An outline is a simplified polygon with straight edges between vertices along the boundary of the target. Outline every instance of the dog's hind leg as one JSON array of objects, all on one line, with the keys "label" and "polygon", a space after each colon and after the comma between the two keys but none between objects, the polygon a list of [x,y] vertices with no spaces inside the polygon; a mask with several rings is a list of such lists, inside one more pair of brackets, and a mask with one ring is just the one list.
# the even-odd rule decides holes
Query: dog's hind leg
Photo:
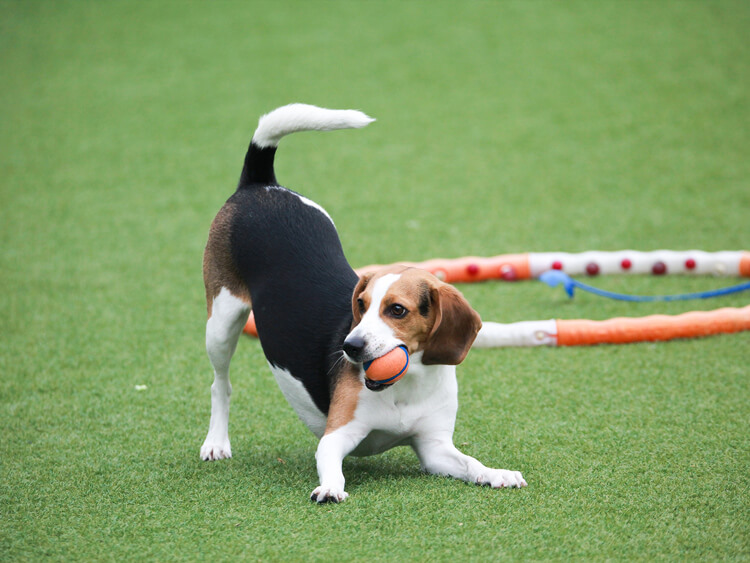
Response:
[{"label": "dog's hind leg", "polygon": [[235,296],[227,288],[223,288],[213,300],[206,330],[206,349],[213,368],[215,376],[211,391],[211,414],[208,434],[200,451],[201,459],[206,460],[217,460],[231,457],[231,449],[228,430],[230,399],[232,389],[229,377],[229,366],[243,328],[249,315],[250,307],[248,302]]}]

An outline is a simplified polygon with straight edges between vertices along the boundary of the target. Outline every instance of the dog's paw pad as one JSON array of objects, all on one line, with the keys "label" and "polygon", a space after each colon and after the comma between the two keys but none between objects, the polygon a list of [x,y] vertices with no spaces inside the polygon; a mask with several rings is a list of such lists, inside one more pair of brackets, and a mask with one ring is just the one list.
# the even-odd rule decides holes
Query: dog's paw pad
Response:
[{"label": "dog's paw pad", "polygon": [[201,459],[205,461],[211,461],[224,459],[228,459],[232,457],[231,446],[228,440],[220,443],[210,442],[206,441],[201,448],[200,453]]},{"label": "dog's paw pad", "polygon": [[343,501],[348,497],[348,493],[340,489],[332,487],[328,487],[318,486],[312,493],[310,497],[311,501],[316,502],[320,504],[332,502],[333,503],[338,503]]}]

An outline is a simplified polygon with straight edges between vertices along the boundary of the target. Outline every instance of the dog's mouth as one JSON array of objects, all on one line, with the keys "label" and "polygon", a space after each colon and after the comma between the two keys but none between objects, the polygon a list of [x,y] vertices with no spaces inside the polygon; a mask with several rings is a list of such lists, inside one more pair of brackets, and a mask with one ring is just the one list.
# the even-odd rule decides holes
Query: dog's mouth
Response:
[{"label": "dog's mouth", "polygon": [[[383,383],[373,380],[369,379],[365,373],[364,381],[367,388],[368,389],[376,392],[384,390],[394,384],[387,384]],[[350,364],[358,366],[363,366],[368,360],[363,361],[359,361],[352,358],[344,352],[343,356]]]},{"label": "dog's mouth", "polygon": [[394,384],[386,384],[372,380],[366,377],[365,378],[365,384],[368,389],[376,392],[384,390]]}]

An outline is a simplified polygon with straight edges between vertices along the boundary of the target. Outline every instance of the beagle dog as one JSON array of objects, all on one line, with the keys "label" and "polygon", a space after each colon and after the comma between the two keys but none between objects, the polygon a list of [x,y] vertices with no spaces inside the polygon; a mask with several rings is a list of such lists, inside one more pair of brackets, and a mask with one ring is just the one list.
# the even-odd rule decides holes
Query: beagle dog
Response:
[{"label": "beagle dog", "polygon": [[[527,486],[519,472],[488,468],[455,448],[452,438],[458,404],[455,366],[463,361],[482,325],[479,316],[456,289],[422,270],[395,266],[359,278],[347,262],[332,219],[320,205],[276,183],[273,163],[278,141],[285,135],[299,131],[362,128],[374,120],[355,110],[332,110],[294,103],[274,110],[260,119],[246,155],[237,189],[218,213],[211,226],[203,263],[208,312],[206,347],[215,375],[211,391],[211,413],[208,433],[200,452],[202,460],[217,460],[231,457],[228,423],[231,389],[228,367],[252,306],[262,349],[281,390],[302,421],[320,439],[316,453],[319,484],[310,497],[318,503],[343,501],[347,496],[342,466],[345,455],[370,456],[400,445],[411,445],[425,471],[498,488]],[[402,345],[406,346],[410,355],[409,371],[397,383],[386,385],[368,380],[362,365]]]}]

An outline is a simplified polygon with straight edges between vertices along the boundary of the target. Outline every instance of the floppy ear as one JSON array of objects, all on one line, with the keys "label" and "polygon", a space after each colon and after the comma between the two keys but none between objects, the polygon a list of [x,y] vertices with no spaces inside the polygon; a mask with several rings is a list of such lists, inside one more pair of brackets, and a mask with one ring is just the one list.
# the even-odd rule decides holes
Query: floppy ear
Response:
[{"label": "floppy ear", "polygon": [[361,320],[362,315],[361,315],[357,301],[360,295],[365,289],[375,274],[366,274],[361,277],[354,290],[352,296],[352,306],[353,320],[351,328],[354,328]]},{"label": "floppy ear", "polygon": [[436,309],[436,319],[425,346],[422,363],[426,365],[440,364],[449,365],[458,365],[463,361],[472,345],[482,324],[479,314],[473,310],[461,293],[456,289],[448,284],[442,284],[431,289],[431,303]]}]

